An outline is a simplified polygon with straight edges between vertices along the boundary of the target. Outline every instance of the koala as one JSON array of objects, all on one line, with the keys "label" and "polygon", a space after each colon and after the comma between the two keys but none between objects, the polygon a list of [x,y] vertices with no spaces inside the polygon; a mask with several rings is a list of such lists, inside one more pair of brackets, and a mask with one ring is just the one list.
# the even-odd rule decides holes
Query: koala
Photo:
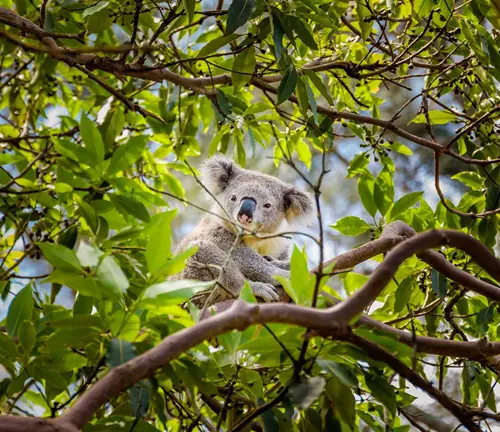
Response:
[{"label": "koala", "polygon": [[[188,261],[185,269],[172,279],[192,279],[204,281],[217,280],[218,284],[213,289],[217,291],[209,296],[205,293],[195,304],[200,308],[209,297],[208,306],[232,298],[237,298],[247,278],[255,296],[266,302],[278,301],[278,295],[274,288],[280,284],[273,276],[289,277],[290,266],[289,262],[288,239],[277,237],[266,239],[258,239],[252,232],[268,236],[289,230],[292,224],[307,224],[311,221],[313,213],[313,203],[311,197],[305,192],[274,177],[242,168],[231,160],[220,155],[216,155],[207,161],[201,168],[202,182],[217,199],[212,209],[213,214],[207,214],[193,231],[178,245],[178,253],[196,245],[197,251]],[[220,217],[228,219],[228,214],[230,220],[245,228],[244,234],[238,239],[238,228]]]}]

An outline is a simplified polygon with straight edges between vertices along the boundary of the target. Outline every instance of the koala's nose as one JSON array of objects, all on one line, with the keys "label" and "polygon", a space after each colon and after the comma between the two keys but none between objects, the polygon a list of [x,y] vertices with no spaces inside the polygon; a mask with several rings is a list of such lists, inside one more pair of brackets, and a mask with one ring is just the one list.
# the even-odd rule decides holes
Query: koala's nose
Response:
[{"label": "koala's nose", "polygon": [[253,221],[253,217],[256,207],[256,203],[255,199],[248,197],[243,197],[240,202],[240,206],[237,217],[239,222],[247,224],[251,223]]}]

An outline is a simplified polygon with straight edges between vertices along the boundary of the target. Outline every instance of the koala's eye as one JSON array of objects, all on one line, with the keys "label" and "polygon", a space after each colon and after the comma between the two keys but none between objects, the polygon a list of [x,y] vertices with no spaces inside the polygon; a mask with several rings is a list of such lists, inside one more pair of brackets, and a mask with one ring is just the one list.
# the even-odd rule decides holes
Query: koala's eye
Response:
[{"label": "koala's eye", "polygon": [[231,201],[236,201],[237,198],[236,195],[233,195],[230,197]]},{"label": "koala's eye", "polygon": [[262,206],[267,209],[271,208],[271,204],[269,203],[267,203]]}]

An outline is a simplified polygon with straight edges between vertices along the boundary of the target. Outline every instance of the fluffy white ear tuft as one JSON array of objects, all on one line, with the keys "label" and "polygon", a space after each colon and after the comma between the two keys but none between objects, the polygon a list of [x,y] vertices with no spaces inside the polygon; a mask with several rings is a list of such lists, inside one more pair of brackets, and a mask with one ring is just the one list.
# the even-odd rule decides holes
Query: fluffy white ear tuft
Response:
[{"label": "fluffy white ear tuft", "polygon": [[220,154],[215,155],[204,163],[201,169],[201,181],[210,191],[216,195],[224,191],[229,183],[236,175],[240,168],[236,165],[234,161]]},{"label": "fluffy white ear tuft", "polygon": [[307,226],[313,224],[314,208],[313,201],[310,195],[294,187],[285,190],[284,199],[286,218],[290,223],[292,222],[301,225]]}]

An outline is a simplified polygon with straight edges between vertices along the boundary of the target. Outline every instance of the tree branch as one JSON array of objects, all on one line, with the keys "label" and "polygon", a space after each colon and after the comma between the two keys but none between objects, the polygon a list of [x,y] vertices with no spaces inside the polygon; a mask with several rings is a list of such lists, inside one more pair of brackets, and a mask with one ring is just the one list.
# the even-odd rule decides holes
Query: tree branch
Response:
[{"label": "tree branch", "polygon": [[333,308],[339,313],[340,321],[349,321],[357,315],[362,313],[365,307],[379,295],[384,287],[388,284],[403,261],[414,254],[418,253],[430,248],[445,245],[453,246],[466,252],[488,272],[495,279],[500,280],[500,263],[482,243],[467,234],[458,231],[446,230],[434,230],[418,234],[395,247],[392,251],[388,253],[384,261],[378,266],[365,285],[348,299]]}]

